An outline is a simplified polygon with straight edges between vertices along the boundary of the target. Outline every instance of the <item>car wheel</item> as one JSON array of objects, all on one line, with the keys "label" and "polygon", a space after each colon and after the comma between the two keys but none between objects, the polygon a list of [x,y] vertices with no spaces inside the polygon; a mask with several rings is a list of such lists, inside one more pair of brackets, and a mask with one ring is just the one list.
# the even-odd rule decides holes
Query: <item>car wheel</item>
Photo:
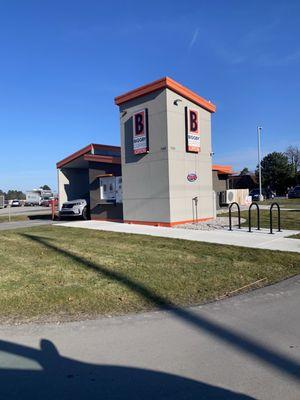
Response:
[{"label": "car wheel", "polygon": [[83,211],[82,212],[82,219],[84,220],[88,220],[88,212],[87,207],[84,207]]}]

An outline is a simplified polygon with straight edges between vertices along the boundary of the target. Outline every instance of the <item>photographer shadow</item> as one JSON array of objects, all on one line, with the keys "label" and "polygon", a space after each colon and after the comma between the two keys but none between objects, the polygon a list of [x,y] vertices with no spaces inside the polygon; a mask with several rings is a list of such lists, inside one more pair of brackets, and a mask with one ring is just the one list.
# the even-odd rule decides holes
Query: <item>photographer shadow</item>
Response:
[{"label": "photographer shadow", "polygon": [[100,365],[85,363],[61,356],[53,343],[44,339],[40,343],[41,350],[0,340],[0,399],[21,400],[33,399],[54,400],[74,400],[93,399],[106,400],[110,399],[127,400],[151,400],[168,399],[172,400],[209,399],[249,400],[254,398],[218,387],[171,374],[143,369],[124,366]]}]

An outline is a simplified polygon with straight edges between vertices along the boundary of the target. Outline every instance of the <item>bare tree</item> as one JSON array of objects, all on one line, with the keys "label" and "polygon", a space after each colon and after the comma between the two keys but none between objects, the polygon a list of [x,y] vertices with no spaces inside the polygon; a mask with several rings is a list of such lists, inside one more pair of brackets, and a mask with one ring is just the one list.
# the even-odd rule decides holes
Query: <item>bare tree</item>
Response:
[{"label": "bare tree", "polygon": [[249,169],[246,167],[244,167],[240,172],[240,176],[243,176],[249,174]]},{"label": "bare tree", "polygon": [[300,150],[298,146],[289,146],[286,150],[286,152],[285,153],[288,158],[289,162],[293,167],[293,170],[295,174],[300,170]]}]

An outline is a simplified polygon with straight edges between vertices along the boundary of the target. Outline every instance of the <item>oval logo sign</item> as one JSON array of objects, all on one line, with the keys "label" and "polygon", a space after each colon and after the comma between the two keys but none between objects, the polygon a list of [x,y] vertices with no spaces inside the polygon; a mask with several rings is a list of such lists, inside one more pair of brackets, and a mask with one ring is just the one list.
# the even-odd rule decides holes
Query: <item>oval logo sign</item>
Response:
[{"label": "oval logo sign", "polygon": [[189,182],[193,182],[197,180],[197,176],[196,173],[190,173],[187,175],[187,179]]}]

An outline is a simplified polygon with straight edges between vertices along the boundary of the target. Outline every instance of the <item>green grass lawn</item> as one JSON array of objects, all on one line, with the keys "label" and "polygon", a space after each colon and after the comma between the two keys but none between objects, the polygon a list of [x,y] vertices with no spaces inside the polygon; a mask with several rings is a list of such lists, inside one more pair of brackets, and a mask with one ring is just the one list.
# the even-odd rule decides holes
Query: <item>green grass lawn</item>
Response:
[{"label": "green grass lawn", "polygon": [[172,239],[50,226],[1,232],[0,251],[0,321],[65,320],[91,317],[102,314],[120,314],[165,307],[169,304],[181,306],[195,304],[215,299],[229,292],[260,279],[265,278],[264,284],[269,284],[300,273],[300,254],[261,250]]},{"label": "green grass lawn", "polygon": [[297,235],[293,235],[289,236],[289,238],[300,239],[300,234],[295,234]]},{"label": "green grass lawn", "polygon": [[300,199],[292,199],[284,198],[280,198],[278,199],[273,199],[265,200],[262,202],[256,202],[260,205],[269,205],[274,202],[276,202],[283,208],[287,208],[300,209]]},{"label": "green grass lawn", "polygon": [[[282,229],[300,230],[300,210],[281,210],[281,225]],[[269,228],[270,223],[269,220],[269,210],[260,210],[260,226],[263,228]],[[251,215],[251,219],[252,227],[256,228],[257,224],[257,219],[256,208],[252,207]],[[248,211],[241,211],[241,218],[244,218],[246,221],[241,226],[248,226]],[[277,212],[274,207],[273,218],[273,228],[276,232],[277,224]],[[231,216],[237,216],[237,212],[233,212]],[[219,216],[228,216],[228,213],[224,213]]]}]

